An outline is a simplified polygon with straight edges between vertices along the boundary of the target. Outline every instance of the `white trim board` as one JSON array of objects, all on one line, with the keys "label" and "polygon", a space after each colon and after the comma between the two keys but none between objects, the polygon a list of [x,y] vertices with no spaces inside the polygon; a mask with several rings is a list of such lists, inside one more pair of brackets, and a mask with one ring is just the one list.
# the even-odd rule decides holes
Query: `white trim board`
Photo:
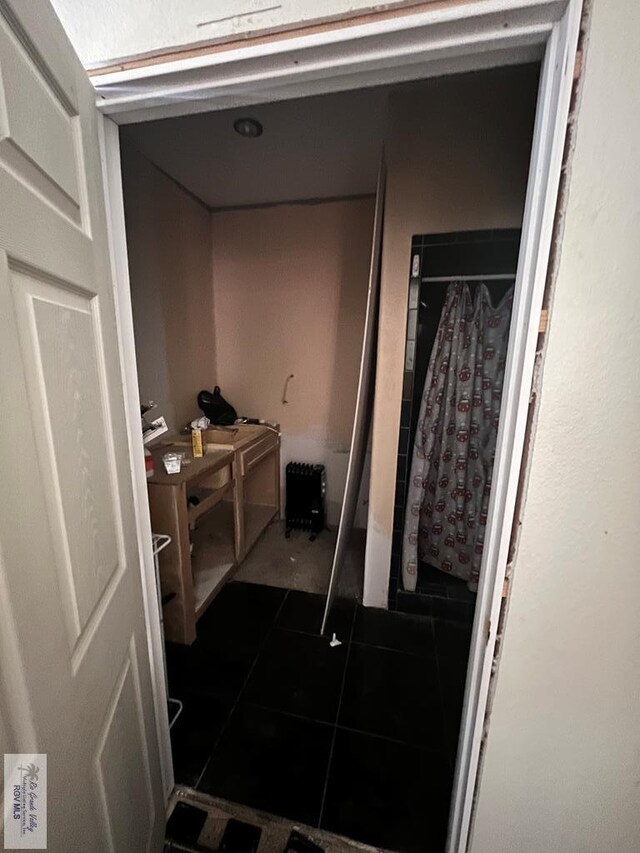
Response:
[{"label": "white trim board", "polygon": [[167,687],[164,663],[164,638],[162,633],[156,582],[144,457],[144,450],[140,425],[140,406],[126,237],[118,126],[108,118],[98,116],[102,167],[112,272],[114,280],[114,292],[126,417],[129,442],[129,457],[136,521],[136,525],[148,648],[151,665],[151,676],[163,788],[166,805],[174,787],[174,780],[167,705]]},{"label": "white trim board", "polygon": [[444,8],[243,47],[231,47],[210,54],[92,76],[98,95],[98,108],[120,124],[142,121],[377,85],[401,82],[540,59],[553,26],[560,20],[569,0],[478,0]]},{"label": "white trim board", "polygon": [[503,389],[503,397],[486,531],[471,646],[455,775],[448,851],[466,851],[470,835],[472,812],[502,596],[523,453],[540,318],[546,280],[567,125],[582,7],[582,2],[572,2],[561,20],[553,29],[547,44],[540,83],[516,281]]},{"label": "white trim board", "polygon": [[[546,278],[583,0],[479,0],[446,8],[292,38],[93,77],[100,110],[119,124],[328,92],[525,61],[544,55],[519,261],[491,501],[473,633],[446,853],[464,853],[469,845],[473,803],[495,645],[498,617],[522,458],[539,320]],[[119,144],[115,126],[109,123],[107,154],[108,190],[122,352],[128,358],[123,378],[131,438],[131,463],[137,495],[138,526],[148,593],[149,641],[156,672],[156,701],[160,702],[160,686],[164,677],[151,592],[155,587],[144,483],[138,458],[138,398],[121,189],[115,170]],[[159,734],[163,756],[170,755],[168,733],[158,708]],[[386,559],[391,550],[391,537],[381,537],[377,559]]]}]

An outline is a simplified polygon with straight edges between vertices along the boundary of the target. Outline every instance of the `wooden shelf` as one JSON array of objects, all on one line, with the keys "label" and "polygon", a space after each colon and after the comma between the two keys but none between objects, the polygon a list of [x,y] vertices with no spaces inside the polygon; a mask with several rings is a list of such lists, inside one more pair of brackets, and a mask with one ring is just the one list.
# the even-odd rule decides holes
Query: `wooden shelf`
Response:
[{"label": "wooden shelf", "polygon": [[244,510],[245,554],[251,549],[260,535],[278,512],[277,507],[254,504],[244,503]]},{"label": "wooden shelf", "polygon": [[193,549],[191,560],[196,620],[200,617],[235,568],[233,512],[233,503],[220,501],[217,506],[209,510],[207,517],[202,520],[192,535]]},{"label": "wooden shelf", "polygon": [[195,522],[198,518],[221,502],[226,493],[230,491],[234,486],[234,481],[230,480],[225,485],[218,489],[214,489],[203,487],[197,487],[190,491],[187,491],[187,498],[191,494],[197,494],[200,500],[198,504],[194,506],[189,506],[187,513],[190,522]]},{"label": "wooden shelf", "polygon": [[[154,447],[151,451],[154,463],[154,475],[148,479],[148,484],[176,486],[186,482],[194,483],[210,476],[232,464],[233,458],[233,451],[221,449],[213,450],[198,458],[193,458],[190,452],[186,450],[184,445],[174,442]],[[188,454],[188,464],[183,464],[179,473],[167,475],[162,457],[168,451],[180,452]]]},{"label": "wooden shelf", "polygon": [[[154,531],[170,536],[170,541],[159,555],[161,589],[166,601],[163,612],[165,637],[174,642],[190,644],[196,639],[196,623],[271,520],[279,513],[280,500],[279,435],[265,426],[239,427],[234,431],[234,440],[224,449],[208,450],[204,457],[194,458],[175,475],[167,475],[161,467],[166,446],[153,451],[156,474],[148,480],[149,501]],[[189,495],[198,496],[199,504],[188,506]],[[189,455],[184,445],[174,444],[172,448]]]}]

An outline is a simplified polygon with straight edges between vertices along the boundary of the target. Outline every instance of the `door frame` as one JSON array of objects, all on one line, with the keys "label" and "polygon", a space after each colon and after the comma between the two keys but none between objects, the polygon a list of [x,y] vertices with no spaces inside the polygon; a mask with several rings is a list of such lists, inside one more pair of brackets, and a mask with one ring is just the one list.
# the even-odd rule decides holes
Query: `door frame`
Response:
[{"label": "door frame", "polygon": [[118,336],[118,341],[129,450],[129,457],[142,585],[142,589],[155,716],[163,788],[166,806],[175,785],[169,728],[164,646],[156,578],[141,426],[140,403],[126,235],[118,126],[108,117],[98,115],[98,126],[110,256]]},{"label": "door frame", "polygon": [[[139,544],[143,556],[142,573],[164,787],[167,797],[174,786],[164,688],[165,678],[139,420],[139,406],[117,124],[122,124],[362,87],[474,70],[543,58],[527,190],[491,497],[471,644],[446,853],[463,853],[468,849],[497,636],[498,623],[522,461],[540,318],[549,261],[582,11],[582,0],[476,0],[470,3],[425,4],[422,11],[383,18],[294,37],[269,39],[243,47],[242,41],[164,62],[93,74],[103,126],[101,141],[119,330]],[[381,559],[388,558],[383,542]]]}]

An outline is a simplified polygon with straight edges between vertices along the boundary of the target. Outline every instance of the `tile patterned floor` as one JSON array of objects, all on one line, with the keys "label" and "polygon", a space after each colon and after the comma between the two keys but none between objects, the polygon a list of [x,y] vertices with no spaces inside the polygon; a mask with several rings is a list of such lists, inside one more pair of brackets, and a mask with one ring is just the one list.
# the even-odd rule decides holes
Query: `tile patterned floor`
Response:
[{"label": "tile patterned floor", "polygon": [[395,596],[395,610],[399,611],[465,623],[471,626],[473,619],[476,596],[475,592],[471,592],[464,581],[452,575],[448,575],[421,561],[419,561],[416,591],[409,592],[399,588]]},{"label": "tile patterned floor", "polygon": [[227,585],[198,624],[198,638],[191,648],[168,644],[167,652],[170,694],[183,700],[185,709],[172,731],[176,781],[207,793],[384,848],[402,851],[439,851],[443,849],[469,642],[469,628],[445,620],[374,610],[341,602],[332,616],[332,627],[344,643],[335,649],[318,635],[324,599],[321,595],[238,582]]}]

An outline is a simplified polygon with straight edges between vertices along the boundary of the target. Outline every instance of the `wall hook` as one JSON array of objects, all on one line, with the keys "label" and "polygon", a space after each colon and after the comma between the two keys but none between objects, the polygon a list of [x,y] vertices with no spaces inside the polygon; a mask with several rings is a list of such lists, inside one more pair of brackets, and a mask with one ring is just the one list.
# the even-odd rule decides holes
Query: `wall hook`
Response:
[{"label": "wall hook", "polygon": [[294,374],[289,374],[286,379],[284,385],[283,393],[282,398],[282,404],[288,404],[287,393],[289,381],[294,378]]}]

